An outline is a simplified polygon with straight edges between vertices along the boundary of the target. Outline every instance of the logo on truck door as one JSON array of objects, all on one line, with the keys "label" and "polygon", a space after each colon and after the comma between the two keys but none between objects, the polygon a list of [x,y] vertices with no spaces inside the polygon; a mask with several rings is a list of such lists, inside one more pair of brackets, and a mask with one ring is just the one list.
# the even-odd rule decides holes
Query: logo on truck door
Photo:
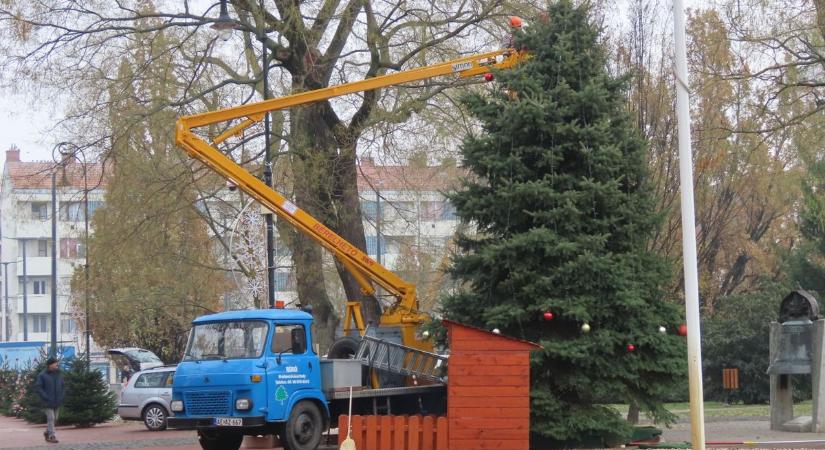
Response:
[{"label": "logo on truck door", "polygon": [[282,406],[283,405],[285,400],[288,398],[288,394],[286,390],[283,385],[279,385],[275,393],[275,398],[276,400],[281,402]]}]

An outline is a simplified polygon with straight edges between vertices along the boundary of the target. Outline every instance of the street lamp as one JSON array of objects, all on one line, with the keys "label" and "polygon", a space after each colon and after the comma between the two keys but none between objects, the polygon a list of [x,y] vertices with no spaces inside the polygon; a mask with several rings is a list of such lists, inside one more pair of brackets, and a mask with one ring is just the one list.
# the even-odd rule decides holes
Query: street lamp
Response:
[{"label": "street lamp", "polygon": [[[275,308],[275,272],[274,249],[274,230],[272,213],[265,214],[266,226],[267,281],[267,295],[269,308]],[[268,100],[269,61],[266,42],[266,32],[265,13],[263,0],[259,0],[259,7],[262,15],[257,37],[262,46],[262,53],[263,101]],[[268,187],[272,187],[272,170],[270,158],[271,136],[270,112],[266,111],[264,117],[264,182]],[[219,17],[211,27],[219,32],[221,39],[228,40],[232,32],[236,28],[234,23],[228,15],[226,0],[221,0]]]},{"label": "street lamp", "polygon": [[226,41],[230,39],[235,26],[229,15],[226,0],[222,0],[220,4],[220,11],[218,19],[211,26],[212,29],[216,30],[220,39]]},{"label": "street lamp", "polygon": [[[84,258],[84,291],[85,313],[85,342],[87,362],[90,362],[90,337],[91,333],[90,328],[89,282],[89,248],[88,244],[89,230],[88,190],[87,161],[85,153],[82,148],[76,146],[71,150],[66,148],[68,144],[62,143],[58,145],[58,150],[63,157],[70,157],[75,159],[82,164],[84,185],[83,195],[84,211],[84,247],[85,251]],[[77,155],[79,151],[83,156],[82,162]]]},{"label": "street lamp", "polygon": [[51,177],[52,221],[51,272],[51,328],[50,333],[51,341],[50,345],[49,356],[55,357],[57,352],[57,315],[58,313],[57,302],[57,216],[56,176],[57,172],[56,167],[52,172]]}]

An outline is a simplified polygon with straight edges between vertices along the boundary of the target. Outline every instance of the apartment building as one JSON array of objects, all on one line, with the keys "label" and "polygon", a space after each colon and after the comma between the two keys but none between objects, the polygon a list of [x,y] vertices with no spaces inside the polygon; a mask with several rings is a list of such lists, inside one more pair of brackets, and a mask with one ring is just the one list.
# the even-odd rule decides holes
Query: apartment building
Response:
[{"label": "apartment building", "polygon": [[[85,164],[72,157],[57,163],[50,161],[25,162],[20,160],[20,150],[12,146],[6,153],[0,188],[0,257],[3,271],[1,281],[9,283],[0,292],[3,307],[0,311],[5,319],[5,335],[0,334],[2,341],[46,341],[50,340],[51,314],[51,292],[56,289],[58,318],[57,323],[57,339],[66,344],[73,344],[79,349],[83,348],[82,331],[78,325],[83,319],[83,311],[72,311],[69,304],[70,281],[76,268],[84,266],[86,255],[84,239],[86,221],[85,204],[87,199],[89,216],[103,203],[105,184],[100,163]],[[57,244],[54,250],[57,254],[57,286],[52,285],[52,173],[55,177],[57,212]]]},{"label": "apartment building", "polygon": [[[81,326],[84,311],[72,311],[69,306],[70,281],[75,269],[85,264],[86,250],[84,246],[84,192],[88,192],[89,216],[104,203],[105,184],[100,163],[87,164],[84,182],[84,165],[75,159],[67,159],[59,164],[52,162],[22,162],[18,149],[7,150],[0,188],[0,262],[3,270],[8,269],[8,309],[0,309],[6,319],[8,340],[49,341],[51,318],[51,175],[56,169],[56,193],[58,208],[58,340],[83,348]],[[368,254],[409,281],[419,285],[419,296],[425,296],[446,259],[458,222],[454,209],[442,194],[456,188],[460,170],[453,166],[401,165],[376,165],[371,158],[362,158],[359,164],[358,182]],[[257,267],[258,276],[251,280],[234,272],[237,289],[225,298],[225,308],[251,308],[250,296],[265,298],[265,248],[259,244],[263,242],[263,220],[260,207],[241,207],[239,192],[226,189],[207,201],[207,208],[219,224],[218,229],[237,255],[252,256],[244,264]],[[297,299],[290,250],[276,237],[275,261],[276,265],[275,290],[277,299],[289,302]],[[240,251],[239,235],[258,229],[252,241],[254,252]],[[233,264],[228,254],[219,258],[228,268]],[[4,290],[0,289],[0,304],[5,304]],[[216,244],[215,251],[225,253],[225,247]],[[6,274],[0,271],[0,283]],[[7,340],[1,333],[0,340]]]}]

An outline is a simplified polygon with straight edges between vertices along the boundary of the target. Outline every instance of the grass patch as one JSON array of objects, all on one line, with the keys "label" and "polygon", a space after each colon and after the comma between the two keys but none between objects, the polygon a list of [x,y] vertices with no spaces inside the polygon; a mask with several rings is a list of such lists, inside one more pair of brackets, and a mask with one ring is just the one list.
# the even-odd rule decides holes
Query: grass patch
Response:
[{"label": "grass patch", "polygon": [[[764,405],[748,405],[736,404],[730,405],[719,402],[709,402],[704,402],[704,413],[705,417],[766,417],[770,415],[770,406],[766,404]],[[690,404],[686,402],[680,403],[669,403],[665,405],[667,409],[681,418],[688,419],[689,417]],[[811,415],[812,411],[812,401],[809,400],[794,404],[794,416],[805,415]],[[629,406],[627,405],[615,404],[610,406],[615,409],[625,417]]]}]

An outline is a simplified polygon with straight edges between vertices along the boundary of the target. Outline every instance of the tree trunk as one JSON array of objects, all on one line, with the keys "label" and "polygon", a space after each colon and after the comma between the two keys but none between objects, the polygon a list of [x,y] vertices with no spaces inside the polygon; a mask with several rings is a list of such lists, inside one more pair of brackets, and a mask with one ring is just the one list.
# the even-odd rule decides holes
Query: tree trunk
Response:
[{"label": "tree trunk", "polygon": [[322,259],[321,248],[310,238],[299,233],[294,234],[292,259],[295,268],[297,293],[302,303],[312,305],[312,314],[315,322],[314,335],[314,341],[320,345],[320,354],[324,354],[334,340],[339,320],[326,292],[322,269]]},{"label": "tree trunk", "polygon": [[631,401],[629,407],[627,415],[627,421],[632,425],[638,424],[639,420],[640,410],[637,404]]},{"label": "tree trunk", "polygon": [[[357,187],[357,169],[354,144],[340,151],[338,144],[323,116],[323,105],[317,104],[292,110],[292,129],[290,147],[294,153],[293,166],[298,206],[305,209],[318,220],[361,250],[365,252],[366,244]],[[363,295],[360,286],[346,269],[340,264],[335,264],[348,300],[361,301],[364,320],[368,323],[378,324],[380,311],[377,300]]]},{"label": "tree trunk", "polygon": [[[357,187],[357,171],[355,145],[351,145],[346,150],[342,149],[341,154],[335,159],[333,200],[336,206],[335,210],[336,214],[334,226],[334,231],[366,254],[366,242],[360,205],[360,199]],[[366,323],[375,325],[379,323],[381,313],[380,306],[376,298],[363,295],[360,286],[347,270],[340,263],[336,266],[348,299],[361,301],[361,306],[363,317]]]}]

